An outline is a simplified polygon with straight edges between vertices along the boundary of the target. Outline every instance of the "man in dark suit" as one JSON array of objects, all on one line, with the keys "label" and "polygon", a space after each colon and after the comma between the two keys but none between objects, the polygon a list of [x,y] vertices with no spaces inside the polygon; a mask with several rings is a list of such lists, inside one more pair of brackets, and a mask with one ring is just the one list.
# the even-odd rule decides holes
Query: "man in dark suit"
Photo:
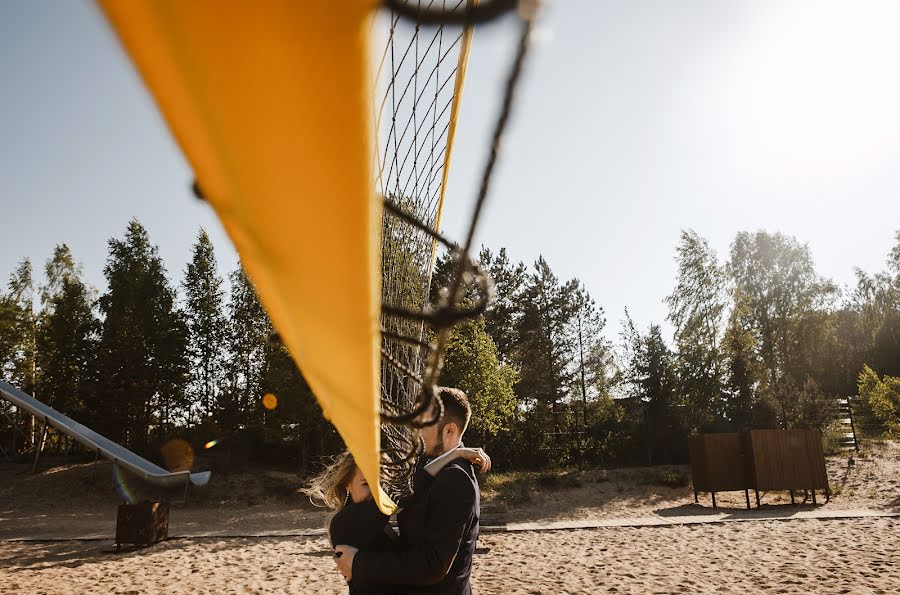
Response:
[{"label": "man in dark suit", "polygon": [[[414,494],[398,516],[400,535],[397,547],[385,552],[360,552],[350,546],[338,545],[335,549],[339,569],[348,581],[352,578],[371,583],[394,585],[400,593],[467,595],[471,593],[470,580],[472,561],[479,529],[480,501],[479,487],[472,464],[462,459],[457,459],[446,465],[433,479],[420,465],[414,477]],[[471,416],[471,408],[464,392],[454,388],[437,388],[436,395],[443,404],[444,413],[441,422],[422,429],[421,433],[425,446],[425,455],[433,460],[446,455],[463,444],[461,440]]]}]

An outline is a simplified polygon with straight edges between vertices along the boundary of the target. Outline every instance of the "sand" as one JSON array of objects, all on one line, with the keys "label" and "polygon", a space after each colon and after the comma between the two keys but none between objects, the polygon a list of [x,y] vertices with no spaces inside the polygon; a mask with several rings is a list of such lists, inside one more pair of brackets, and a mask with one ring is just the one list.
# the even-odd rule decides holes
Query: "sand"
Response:
[{"label": "sand", "polygon": [[[745,512],[743,493],[720,494],[720,509],[711,510],[708,495],[695,505],[690,487],[666,487],[653,483],[663,468],[581,473],[569,487],[533,487],[508,505],[507,528],[585,524],[611,525],[588,529],[495,532],[481,535],[472,584],[477,593],[590,593],[757,592],[900,593],[900,517],[820,519],[806,515],[896,514],[900,511],[900,446],[892,444],[855,457],[850,467],[846,456],[828,459],[829,477],[836,494],[825,506],[790,506],[787,494],[763,494],[764,508]],[[116,494],[105,481],[89,481],[90,465],[69,465],[34,476],[12,467],[0,467],[0,593],[343,593],[347,591],[331,560],[327,543],[320,533],[327,517],[295,494],[297,480],[286,474],[221,477],[218,487],[191,495],[187,505],[172,508],[171,535],[181,536],[145,549],[116,552],[113,542]],[[62,541],[11,541],[51,537]],[[486,503],[498,496],[486,489]],[[654,523],[645,527],[611,526]],[[102,539],[72,540],[92,535]]]},{"label": "sand", "polygon": [[[900,593],[900,518],[849,520],[734,523],[684,526],[487,534],[482,537],[474,568],[473,588],[480,593],[573,593],[628,592],[638,593],[759,592]],[[335,569],[323,538],[173,539],[145,550],[117,553],[108,543],[71,541],[47,543],[7,543],[0,546],[0,592],[7,593],[263,593],[341,593],[347,591]]]}]

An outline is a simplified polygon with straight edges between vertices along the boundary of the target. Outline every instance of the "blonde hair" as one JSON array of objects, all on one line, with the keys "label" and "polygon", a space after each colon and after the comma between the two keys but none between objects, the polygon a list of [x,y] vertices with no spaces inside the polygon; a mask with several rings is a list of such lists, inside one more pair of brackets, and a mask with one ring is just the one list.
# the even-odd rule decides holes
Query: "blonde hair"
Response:
[{"label": "blonde hair", "polygon": [[316,506],[324,506],[334,510],[341,508],[347,501],[349,494],[348,488],[356,469],[355,461],[349,451],[346,451],[336,458],[334,462],[327,467],[319,474],[312,479],[307,487],[302,490]]}]

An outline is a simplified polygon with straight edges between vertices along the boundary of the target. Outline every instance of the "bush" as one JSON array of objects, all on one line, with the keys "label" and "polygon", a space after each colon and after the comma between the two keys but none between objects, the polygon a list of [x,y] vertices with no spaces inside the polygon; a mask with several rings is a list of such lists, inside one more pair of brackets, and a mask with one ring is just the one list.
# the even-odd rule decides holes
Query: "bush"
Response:
[{"label": "bush", "polygon": [[824,454],[828,456],[836,455],[841,453],[843,449],[841,442],[842,439],[848,431],[840,421],[835,421],[829,425],[824,429],[822,437]]},{"label": "bush", "polygon": [[671,470],[667,470],[660,473],[657,480],[657,485],[661,485],[673,488],[683,487],[688,485],[689,481],[687,474],[679,471]]},{"label": "bush", "polygon": [[536,480],[537,485],[544,488],[553,489],[568,489],[582,487],[581,481],[576,472],[545,471],[539,474]]},{"label": "bush", "polygon": [[900,438],[900,378],[885,376],[881,379],[870,367],[864,365],[864,370],[860,373],[858,381],[858,390],[860,398],[867,402],[873,412],[885,428],[884,436],[888,438]]}]

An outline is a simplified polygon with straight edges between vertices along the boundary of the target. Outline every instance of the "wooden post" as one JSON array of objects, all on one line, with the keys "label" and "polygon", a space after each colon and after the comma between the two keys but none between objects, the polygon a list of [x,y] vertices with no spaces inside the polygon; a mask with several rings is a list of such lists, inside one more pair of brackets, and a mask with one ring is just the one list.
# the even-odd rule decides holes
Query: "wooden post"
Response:
[{"label": "wooden post", "polygon": [[92,480],[96,482],[96,468],[100,453],[99,448],[95,453],[95,458],[92,467]]},{"label": "wooden post", "polygon": [[853,435],[854,445],[855,452],[859,453],[859,444],[857,439],[857,435],[855,429],[855,425],[853,417],[851,401],[849,396],[845,398],[848,417],[850,421],[851,431]]},{"label": "wooden post", "polygon": [[42,424],[43,425],[39,441],[35,446],[36,451],[32,471],[33,474],[37,472],[39,461],[40,456],[43,448],[47,433],[48,425],[45,417]]},{"label": "wooden post", "polygon": [[19,410],[16,406],[16,411],[14,419],[10,421],[12,421],[12,454],[14,458],[17,453],[16,443],[18,427],[19,415]]},{"label": "wooden post", "polygon": [[695,503],[699,503],[698,494],[697,490],[696,489],[692,490],[694,491]]},{"label": "wooden post", "polygon": [[711,492],[712,500],[712,504],[713,508],[717,508],[715,496],[715,492]]},{"label": "wooden post", "polygon": [[747,489],[745,489],[746,506],[748,510],[752,507],[751,506],[749,496],[749,490]]},{"label": "wooden post", "polygon": [[757,489],[755,489],[755,493],[756,503],[758,508],[761,506],[759,490]]},{"label": "wooden post", "polygon": [[795,500],[794,494],[794,490],[790,489],[792,490],[789,490],[792,505],[796,505]]}]

